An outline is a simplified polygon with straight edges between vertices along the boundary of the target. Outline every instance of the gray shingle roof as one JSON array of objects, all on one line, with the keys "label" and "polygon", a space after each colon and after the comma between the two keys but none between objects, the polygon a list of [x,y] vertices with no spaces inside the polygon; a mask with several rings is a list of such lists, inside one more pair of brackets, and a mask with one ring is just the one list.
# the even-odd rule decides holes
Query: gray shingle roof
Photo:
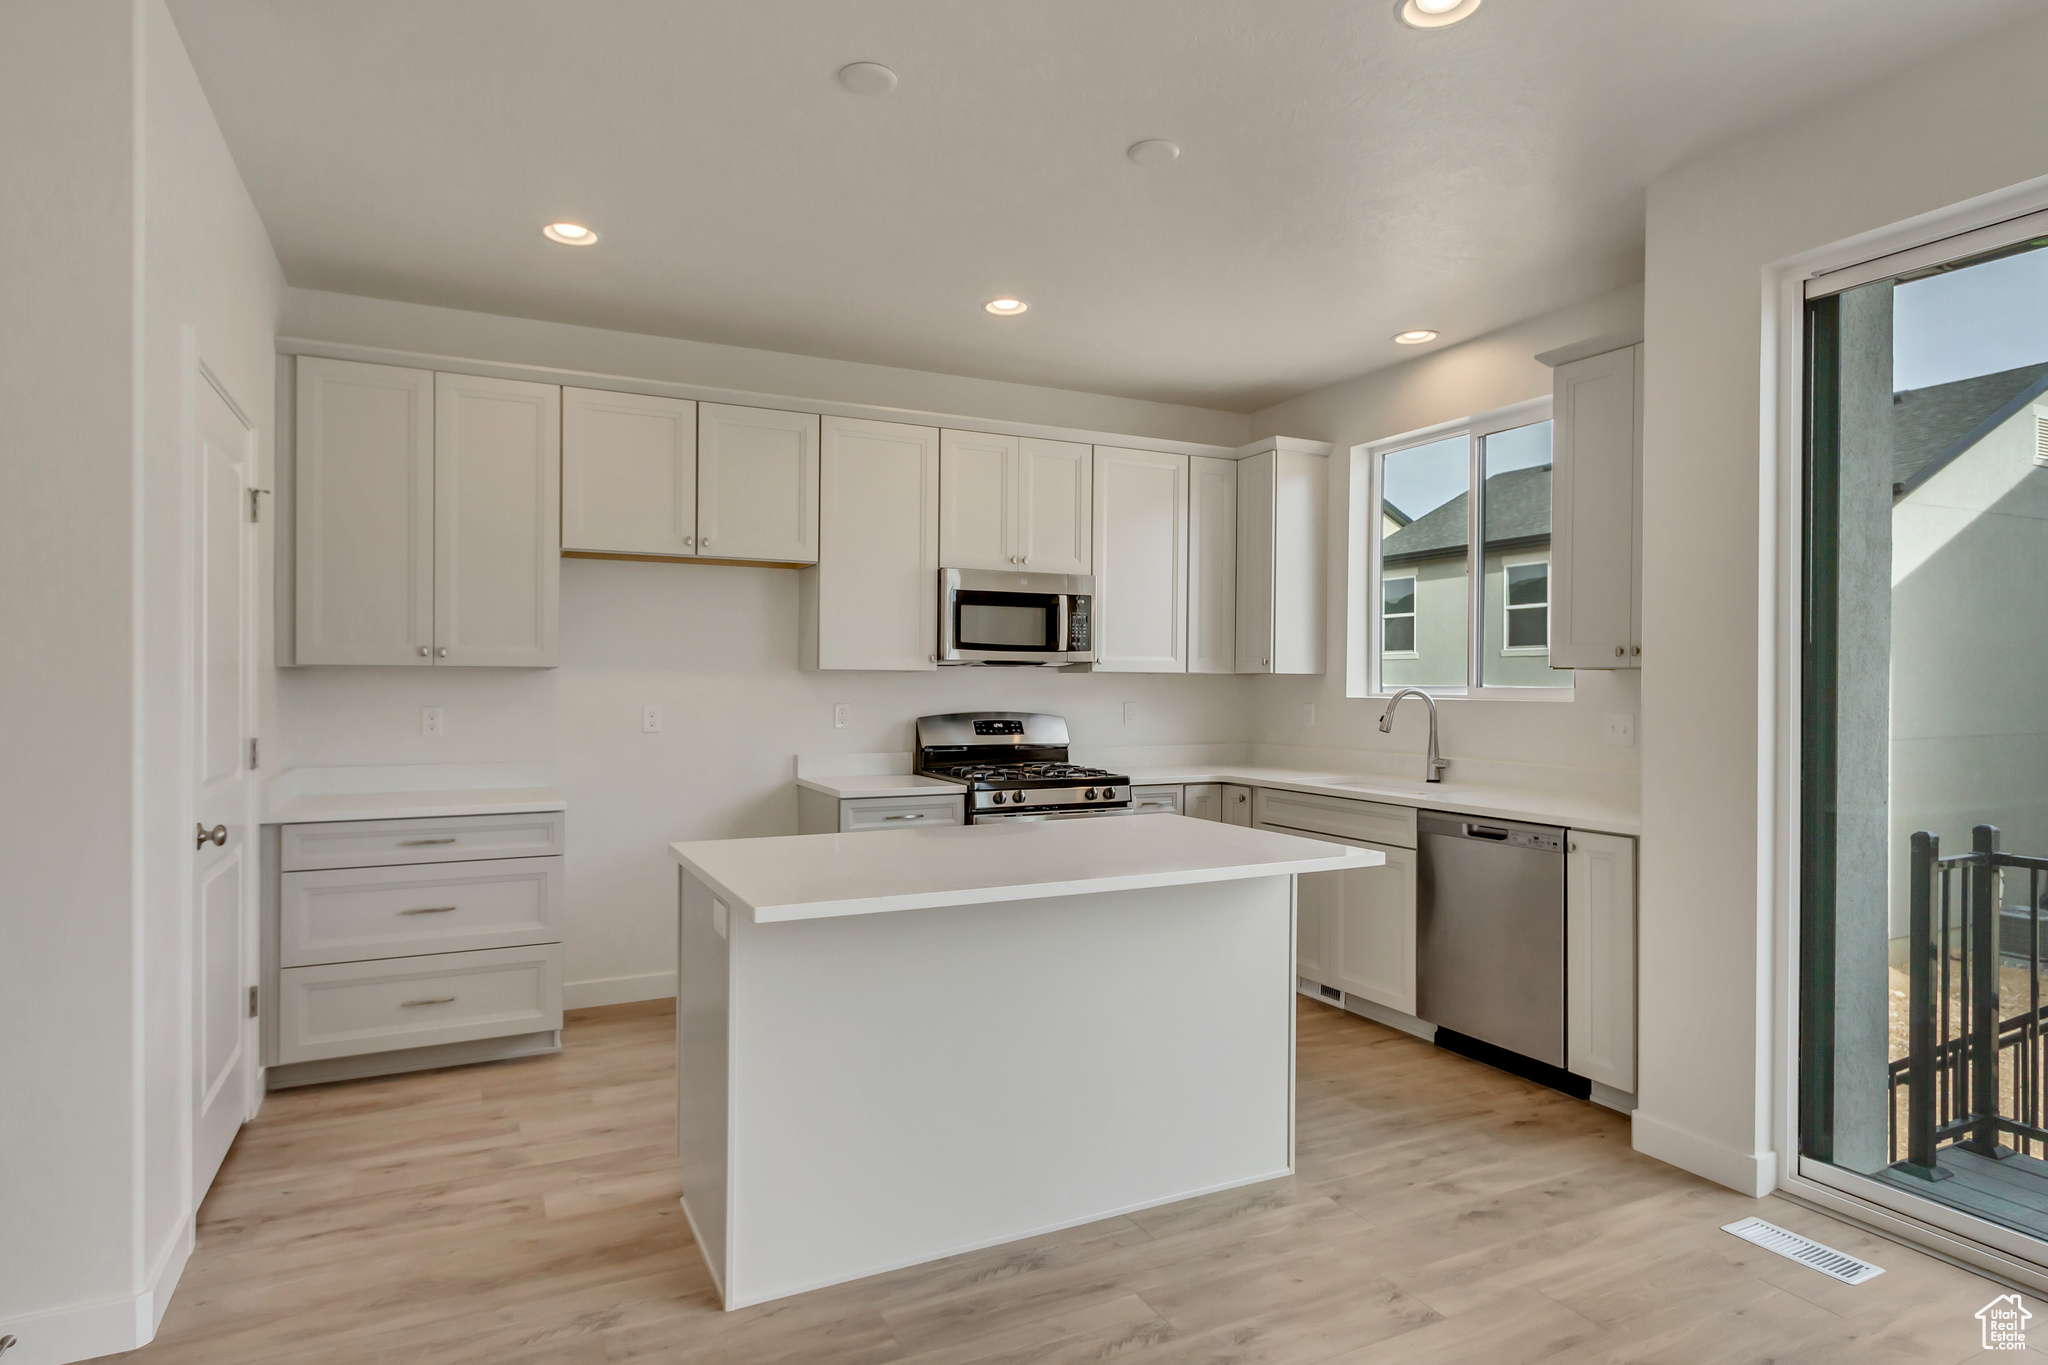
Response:
[{"label": "gray shingle roof", "polygon": [[[1547,464],[1498,474],[1486,480],[1484,507],[1488,546],[1505,549],[1522,548],[1549,541],[1551,525],[1551,466]],[[1468,495],[1461,493],[1383,540],[1383,561],[1397,563],[1463,555],[1467,550]]]},{"label": "gray shingle roof", "polygon": [[2010,418],[2018,410],[2048,390],[2048,362],[1896,393],[1893,400],[1893,475],[1896,493],[1907,493]]}]

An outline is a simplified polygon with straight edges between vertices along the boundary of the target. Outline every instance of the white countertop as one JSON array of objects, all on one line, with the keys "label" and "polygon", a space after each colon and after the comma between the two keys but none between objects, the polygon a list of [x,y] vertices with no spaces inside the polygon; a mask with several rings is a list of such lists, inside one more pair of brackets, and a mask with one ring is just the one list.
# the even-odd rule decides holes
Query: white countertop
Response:
[{"label": "white countertop", "polygon": [[263,817],[265,823],[288,824],[387,819],[426,818],[565,810],[568,804],[564,795],[550,786],[324,794],[289,796],[271,807]]},{"label": "white countertop", "polygon": [[894,774],[852,774],[819,776],[799,775],[798,786],[826,794],[836,799],[853,799],[869,797],[887,797],[932,791],[963,795],[965,788],[960,783],[909,773]]},{"label": "white countertop", "polygon": [[761,923],[1058,897],[1101,892],[1217,882],[1381,864],[1384,855],[1322,841],[1169,815],[946,827],[875,833],[802,835],[670,844],[671,855],[730,904]]},{"label": "white countertop", "polygon": [[1127,773],[1135,786],[1219,782],[1386,802],[1406,806],[1633,836],[1640,834],[1640,813],[1580,797],[1515,788],[1469,785],[1448,781],[1436,784],[1367,774],[1321,773],[1296,769],[1235,765],[1134,768]]}]

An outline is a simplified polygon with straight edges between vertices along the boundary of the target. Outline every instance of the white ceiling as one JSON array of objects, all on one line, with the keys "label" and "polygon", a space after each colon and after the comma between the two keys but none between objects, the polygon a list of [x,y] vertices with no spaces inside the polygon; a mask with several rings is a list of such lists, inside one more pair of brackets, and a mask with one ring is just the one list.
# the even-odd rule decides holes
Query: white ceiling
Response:
[{"label": "white ceiling", "polygon": [[[1457,27],[1428,33],[1398,25],[1388,0],[170,0],[175,18],[292,284],[506,314],[1247,411],[1413,355],[1387,338],[1409,326],[1440,329],[1443,346],[1641,278],[1643,186],[1663,169],[1742,131],[2033,12],[2039,0],[1497,0]],[[888,63],[902,82],[884,98],[849,95],[833,74],[854,59]],[[594,249],[552,246],[538,229],[557,218],[587,222],[603,235]],[[1184,146],[1177,164],[1141,169],[1123,149],[1156,136]],[[1005,293],[1030,301],[1022,318],[990,318],[980,304]]]}]

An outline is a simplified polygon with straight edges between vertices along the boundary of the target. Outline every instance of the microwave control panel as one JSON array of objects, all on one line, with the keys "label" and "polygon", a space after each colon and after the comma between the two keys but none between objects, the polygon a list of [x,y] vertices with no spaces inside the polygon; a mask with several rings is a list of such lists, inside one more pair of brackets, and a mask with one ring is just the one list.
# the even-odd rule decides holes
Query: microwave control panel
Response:
[{"label": "microwave control panel", "polygon": [[1071,597],[1066,648],[1069,653],[1092,653],[1091,628],[1091,612],[1092,598],[1086,594]]}]

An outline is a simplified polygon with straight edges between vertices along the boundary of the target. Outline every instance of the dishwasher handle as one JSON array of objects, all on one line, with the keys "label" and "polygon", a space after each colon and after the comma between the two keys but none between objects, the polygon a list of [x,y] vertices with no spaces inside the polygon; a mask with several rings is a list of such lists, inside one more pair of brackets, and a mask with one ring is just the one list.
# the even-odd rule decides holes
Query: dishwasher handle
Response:
[{"label": "dishwasher handle", "polygon": [[1509,841],[1510,833],[1506,828],[1473,824],[1466,824],[1465,829],[1466,836],[1474,838],[1503,842]]},{"label": "dishwasher handle", "polygon": [[1425,810],[1418,812],[1418,835],[1423,836],[1462,838],[1550,853],[1563,853],[1565,829],[1517,821],[1477,820],[1462,814]]}]

